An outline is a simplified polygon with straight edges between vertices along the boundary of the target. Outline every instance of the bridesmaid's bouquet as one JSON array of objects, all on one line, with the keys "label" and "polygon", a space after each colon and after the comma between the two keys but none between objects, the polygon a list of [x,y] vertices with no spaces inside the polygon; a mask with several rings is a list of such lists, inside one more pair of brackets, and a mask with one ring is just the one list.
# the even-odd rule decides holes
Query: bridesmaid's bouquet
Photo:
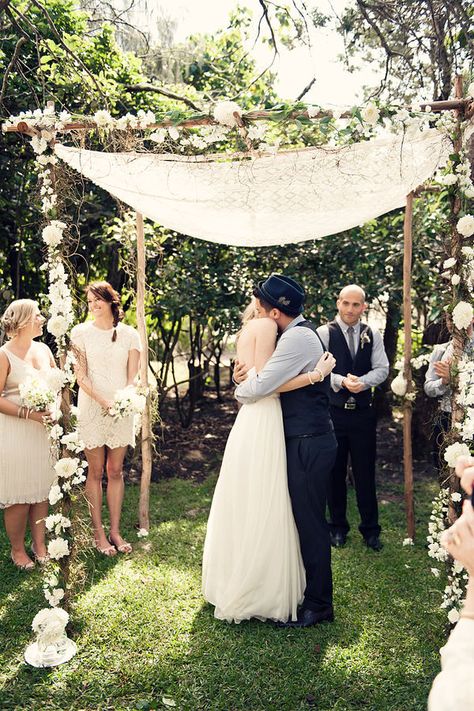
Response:
[{"label": "bridesmaid's bouquet", "polygon": [[35,376],[29,376],[19,385],[19,389],[21,404],[30,410],[37,411],[41,411],[50,410],[55,403],[56,395],[50,387],[42,380]]},{"label": "bridesmaid's bouquet", "polygon": [[144,389],[142,389],[127,387],[127,388],[116,391],[112,407],[108,409],[108,415],[114,418],[115,422],[124,418],[142,414],[146,405],[146,393]]}]

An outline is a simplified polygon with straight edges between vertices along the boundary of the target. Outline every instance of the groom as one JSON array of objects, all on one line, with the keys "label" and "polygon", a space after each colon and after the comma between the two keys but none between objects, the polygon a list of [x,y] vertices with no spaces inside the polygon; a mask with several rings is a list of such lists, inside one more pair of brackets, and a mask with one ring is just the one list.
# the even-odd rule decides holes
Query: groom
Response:
[{"label": "groom", "polygon": [[[333,621],[331,555],[329,531],[326,519],[326,502],[330,474],[335,460],[337,445],[329,412],[329,399],[330,379],[326,378],[322,382],[280,394],[286,442],[288,483],[294,516],[299,535],[302,556],[306,572],[306,586],[303,603],[299,611],[297,620],[284,623],[285,627],[307,627],[326,621]],[[313,370],[325,350],[314,326],[302,316],[305,294],[303,289],[295,280],[283,275],[273,274],[254,289],[258,313],[276,321],[280,335],[274,353],[257,375],[244,380],[246,369],[242,363],[235,369],[234,380],[239,383],[235,394],[240,403],[251,403],[267,396],[296,375]]]}]

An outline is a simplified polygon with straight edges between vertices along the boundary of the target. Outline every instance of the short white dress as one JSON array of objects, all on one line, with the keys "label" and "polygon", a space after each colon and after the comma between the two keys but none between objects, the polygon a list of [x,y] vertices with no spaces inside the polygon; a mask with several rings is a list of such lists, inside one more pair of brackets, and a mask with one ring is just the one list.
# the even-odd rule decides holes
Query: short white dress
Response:
[{"label": "short white dress", "polygon": [[[41,423],[0,413],[0,508],[6,508],[14,504],[32,504],[47,500],[55,475],[53,467],[54,463],[47,430]],[[3,346],[0,350],[8,357],[10,369],[2,396],[18,405],[22,404],[18,386],[30,376],[46,379],[46,369],[38,370]]]},{"label": "short white dress", "polygon": [[[125,388],[127,384],[127,365],[130,350],[142,351],[138,332],[133,327],[120,323],[117,327],[117,340],[112,342],[113,329],[103,330],[94,325],[91,320],[73,328],[71,332],[71,342],[85,354],[88,378],[92,385],[103,398],[113,401],[116,391]],[[106,446],[112,449],[129,445],[135,446],[135,429],[133,416],[116,421],[111,416],[104,414],[100,405],[80,388],[78,399],[78,427],[81,439],[85,444],[86,450]]]},{"label": "short white dress", "polygon": [[203,556],[202,589],[205,599],[215,606],[215,618],[237,623],[253,617],[263,620],[285,621],[296,618],[298,604],[302,602],[305,586],[305,573],[288,489],[285,444],[282,415],[279,396],[275,393],[252,404],[246,404],[241,407],[227,442],[209,516]]}]

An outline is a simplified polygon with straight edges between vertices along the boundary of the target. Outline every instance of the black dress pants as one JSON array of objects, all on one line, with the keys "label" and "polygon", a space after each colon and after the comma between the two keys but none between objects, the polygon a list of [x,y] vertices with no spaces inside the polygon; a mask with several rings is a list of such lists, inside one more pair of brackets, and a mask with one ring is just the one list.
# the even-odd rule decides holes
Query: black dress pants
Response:
[{"label": "black dress pants", "polygon": [[332,606],[332,589],[331,550],[329,532],[326,516],[327,497],[331,471],[334,463],[337,445],[333,432],[321,435],[301,438],[290,438],[286,439],[288,483],[294,517],[298,531],[302,556],[306,572],[306,586],[303,604],[305,608],[317,611],[325,611]]},{"label": "black dress pants", "polygon": [[347,488],[346,483],[348,459],[350,453],[358,509],[361,520],[359,529],[364,538],[380,534],[381,529],[378,522],[378,509],[375,484],[376,436],[376,415],[372,407],[349,410],[331,406],[331,414],[338,446],[337,455],[332,472],[328,501],[330,516],[330,528],[332,532],[346,534],[350,527],[346,516],[347,502]]}]

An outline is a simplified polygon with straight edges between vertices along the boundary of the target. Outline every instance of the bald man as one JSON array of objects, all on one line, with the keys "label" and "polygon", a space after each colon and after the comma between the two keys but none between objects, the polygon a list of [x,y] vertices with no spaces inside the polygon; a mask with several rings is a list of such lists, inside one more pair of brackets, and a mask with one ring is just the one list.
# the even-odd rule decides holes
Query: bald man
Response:
[{"label": "bald man", "polygon": [[330,516],[331,543],[335,547],[345,546],[349,525],[346,514],[347,502],[347,491],[346,482],[348,458],[350,454],[358,508],[361,520],[359,528],[367,547],[377,552],[382,549],[375,482],[376,436],[376,418],[372,403],[372,388],[381,384],[388,376],[389,366],[381,335],[377,330],[361,323],[360,319],[367,307],[364,289],[352,283],[342,289],[336,302],[338,313],[335,320],[326,325],[319,327],[318,332],[325,346],[336,358],[336,365],[331,376],[330,410],[338,443],[338,453],[332,473],[328,501]]}]

